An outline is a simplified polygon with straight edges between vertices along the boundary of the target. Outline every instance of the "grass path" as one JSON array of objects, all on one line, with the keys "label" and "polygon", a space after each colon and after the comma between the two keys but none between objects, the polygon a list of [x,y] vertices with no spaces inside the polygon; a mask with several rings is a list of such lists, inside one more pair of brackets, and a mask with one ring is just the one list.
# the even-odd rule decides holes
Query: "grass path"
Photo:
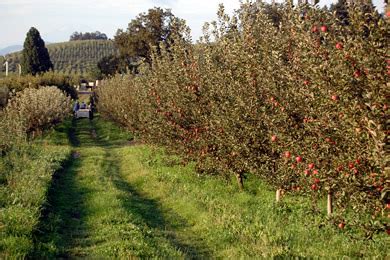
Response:
[{"label": "grass path", "polygon": [[96,117],[92,122],[87,119],[76,120],[66,132],[73,150],[73,157],[64,170],[56,174],[48,195],[48,202],[35,235],[35,252],[31,258],[73,258],[78,257],[101,258],[219,258],[288,257],[339,257],[343,256],[356,257],[383,257],[389,255],[386,234],[380,234],[370,241],[352,237],[354,233],[348,226],[342,231],[334,225],[324,222],[325,210],[319,214],[313,214],[312,204],[306,198],[286,196],[278,205],[274,205],[274,192],[255,177],[248,175],[245,192],[239,192],[235,184],[223,181],[217,177],[200,177],[195,174],[193,165],[181,166],[176,158],[164,155],[161,150],[129,142],[131,136],[111,123]]},{"label": "grass path", "polygon": [[[176,235],[176,230],[185,226],[184,222],[171,224],[164,216],[169,215],[162,212],[161,206],[158,201],[145,197],[141,194],[125,180],[120,167],[120,160],[117,150],[129,143],[124,137],[112,141],[108,135],[101,137],[93,121],[84,119],[75,121],[69,132],[69,137],[74,149],[73,155],[74,159],[67,165],[66,169],[56,175],[48,196],[49,201],[37,233],[35,256],[78,257],[127,257],[131,256],[146,257],[181,257],[206,256],[207,250],[187,243],[185,237]],[[140,165],[133,165],[134,171],[144,171]]]}]

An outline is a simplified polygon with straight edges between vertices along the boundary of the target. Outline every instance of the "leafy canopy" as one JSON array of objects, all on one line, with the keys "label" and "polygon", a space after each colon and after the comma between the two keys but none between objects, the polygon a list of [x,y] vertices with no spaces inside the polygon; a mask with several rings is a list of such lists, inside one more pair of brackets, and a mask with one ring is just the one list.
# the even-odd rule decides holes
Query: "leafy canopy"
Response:
[{"label": "leafy canopy", "polygon": [[119,50],[122,56],[135,59],[139,58],[143,58],[148,62],[150,62],[151,46],[155,46],[158,50],[160,42],[168,44],[171,39],[171,35],[173,31],[178,31],[179,24],[184,24],[183,20],[175,17],[169,9],[164,10],[159,8],[148,9],[148,13],[142,13],[130,22],[126,31],[119,29],[114,38],[115,43]]}]

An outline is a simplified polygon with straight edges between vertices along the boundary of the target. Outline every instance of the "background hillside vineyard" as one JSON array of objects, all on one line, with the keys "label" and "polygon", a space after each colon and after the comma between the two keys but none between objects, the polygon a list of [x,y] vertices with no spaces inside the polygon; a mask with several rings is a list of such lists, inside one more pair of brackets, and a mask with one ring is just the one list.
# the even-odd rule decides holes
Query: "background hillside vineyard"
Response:
[{"label": "background hillside vineyard", "polygon": [[[72,41],[59,43],[55,43],[46,45],[52,62],[53,63],[55,72],[59,72],[73,74],[79,74],[84,75],[88,73],[91,69],[95,67],[99,60],[107,56],[116,54],[117,52],[112,41],[108,40],[83,40],[81,41]],[[21,52],[17,52],[6,55],[5,57],[9,62],[9,72],[17,72],[17,64],[20,63],[21,56]]]}]

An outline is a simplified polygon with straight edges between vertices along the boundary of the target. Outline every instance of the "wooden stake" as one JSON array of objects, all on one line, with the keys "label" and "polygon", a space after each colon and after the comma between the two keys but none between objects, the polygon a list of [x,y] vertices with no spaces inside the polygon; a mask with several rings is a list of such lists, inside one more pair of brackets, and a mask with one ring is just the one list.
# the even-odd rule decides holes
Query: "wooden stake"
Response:
[{"label": "wooden stake", "polygon": [[333,212],[332,198],[332,194],[329,190],[327,197],[327,213],[329,217]]},{"label": "wooden stake", "polygon": [[276,192],[276,202],[279,202],[280,201],[281,193],[281,189],[277,189]]}]

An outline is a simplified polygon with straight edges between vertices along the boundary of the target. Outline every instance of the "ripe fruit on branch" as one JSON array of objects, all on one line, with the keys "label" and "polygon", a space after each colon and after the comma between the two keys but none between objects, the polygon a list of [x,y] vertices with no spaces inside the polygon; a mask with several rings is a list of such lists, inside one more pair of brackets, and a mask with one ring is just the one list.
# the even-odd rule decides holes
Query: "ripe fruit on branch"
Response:
[{"label": "ripe fruit on branch", "polygon": [[315,166],[314,163],[310,163],[308,166],[309,169],[314,169]]},{"label": "ripe fruit on branch", "polygon": [[351,161],[348,165],[349,168],[352,169],[354,168],[354,165]]},{"label": "ripe fruit on branch", "polygon": [[316,184],[312,184],[314,185],[311,185],[311,189],[315,191],[319,188],[318,187]]},{"label": "ripe fruit on branch", "polygon": [[304,172],[305,177],[306,176],[309,176],[310,174],[310,170],[306,169]]},{"label": "ripe fruit on branch", "polygon": [[327,32],[328,29],[326,25],[322,25],[324,26],[320,26],[322,27],[320,28],[322,32]]},{"label": "ripe fruit on branch", "polygon": [[360,159],[356,159],[355,161],[357,165],[358,163],[358,166],[361,162]]},{"label": "ripe fruit on branch", "polygon": [[331,99],[335,101],[339,100],[339,97],[337,95],[333,95],[332,94]]},{"label": "ripe fruit on branch", "polygon": [[277,136],[275,135],[274,134],[271,138],[272,143],[273,142],[276,142],[277,140]]},{"label": "ripe fruit on branch", "polygon": [[290,158],[291,157],[291,153],[288,151],[287,150],[284,154],[285,158]]},{"label": "ripe fruit on branch", "polygon": [[342,43],[338,42],[335,47],[337,47],[335,48],[339,50],[343,49],[343,47]]},{"label": "ripe fruit on branch", "polygon": [[309,85],[310,82],[307,80],[306,79],[303,83],[305,84],[303,85],[307,85],[305,86]]},{"label": "ripe fruit on branch", "polygon": [[314,179],[314,183],[318,184],[319,182],[320,184],[320,179],[316,178]]},{"label": "ripe fruit on branch", "polygon": [[340,229],[344,229],[345,225],[346,224],[342,222],[338,224],[338,226]]},{"label": "ripe fruit on branch", "polygon": [[361,76],[361,72],[359,70],[355,70],[354,72],[354,76],[355,78],[359,78]]},{"label": "ripe fruit on branch", "polygon": [[318,170],[314,170],[313,173],[313,175],[317,175],[319,173]]},{"label": "ripe fruit on branch", "polygon": [[317,26],[313,26],[311,30],[313,33],[319,32],[318,31],[318,27]]},{"label": "ripe fruit on branch", "polygon": [[296,161],[299,163],[303,161],[301,160],[303,160],[301,156],[297,156],[299,157],[296,157]]}]

